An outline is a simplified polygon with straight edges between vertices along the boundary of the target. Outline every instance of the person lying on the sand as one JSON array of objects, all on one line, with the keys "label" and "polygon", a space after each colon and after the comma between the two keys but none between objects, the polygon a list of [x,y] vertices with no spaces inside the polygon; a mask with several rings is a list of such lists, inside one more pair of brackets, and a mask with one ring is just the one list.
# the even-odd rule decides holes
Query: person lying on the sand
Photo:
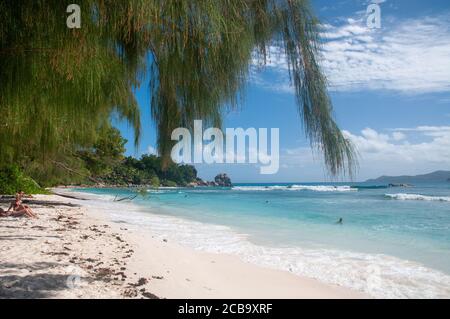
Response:
[{"label": "person lying on the sand", "polygon": [[1,207],[0,210],[0,217],[23,217],[23,216],[31,218],[37,218],[37,216],[33,213],[30,214],[30,211],[24,209],[10,212],[8,211],[4,211]]},{"label": "person lying on the sand", "polygon": [[30,218],[38,218],[36,214],[30,209],[29,208],[27,209],[17,210],[9,213],[9,216],[12,217],[20,217],[24,216]]},{"label": "person lying on the sand", "polygon": [[0,210],[0,217],[7,217],[9,213],[6,211],[4,211],[1,207]]},{"label": "person lying on the sand", "polygon": [[32,218],[37,218],[37,215],[33,212],[29,206],[22,204],[21,196],[19,192],[18,195],[17,193],[14,201],[13,201],[7,211],[7,212],[11,212],[9,211],[13,210],[12,214],[15,213],[25,212],[26,216]]}]

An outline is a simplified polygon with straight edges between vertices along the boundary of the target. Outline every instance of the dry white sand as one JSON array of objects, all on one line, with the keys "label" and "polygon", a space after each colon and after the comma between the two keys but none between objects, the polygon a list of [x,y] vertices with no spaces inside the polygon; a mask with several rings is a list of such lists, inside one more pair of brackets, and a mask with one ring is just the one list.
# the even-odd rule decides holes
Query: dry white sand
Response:
[{"label": "dry white sand", "polygon": [[31,203],[31,207],[39,215],[40,219],[10,218],[0,218],[0,298],[206,298],[364,298],[369,297],[361,293],[340,287],[323,284],[315,280],[301,277],[286,272],[262,268],[242,261],[234,256],[199,252],[179,245],[175,243],[153,238],[151,234],[135,228],[128,228],[126,224],[111,222],[103,213],[84,207],[72,207],[60,205],[75,202],[81,202],[53,195],[38,195],[35,200],[59,202],[51,206]]}]

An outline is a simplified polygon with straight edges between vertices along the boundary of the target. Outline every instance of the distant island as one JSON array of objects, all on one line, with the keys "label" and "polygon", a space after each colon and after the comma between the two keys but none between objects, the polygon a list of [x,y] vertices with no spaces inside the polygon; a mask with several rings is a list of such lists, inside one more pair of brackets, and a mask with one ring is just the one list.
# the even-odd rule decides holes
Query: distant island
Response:
[{"label": "distant island", "polygon": [[385,184],[389,183],[396,184],[428,182],[432,183],[435,182],[450,182],[450,171],[445,171],[441,170],[426,174],[411,176],[406,175],[400,176],[382,176],[375,179],[370,179],[365,182],[369,183],[381,183]]}]

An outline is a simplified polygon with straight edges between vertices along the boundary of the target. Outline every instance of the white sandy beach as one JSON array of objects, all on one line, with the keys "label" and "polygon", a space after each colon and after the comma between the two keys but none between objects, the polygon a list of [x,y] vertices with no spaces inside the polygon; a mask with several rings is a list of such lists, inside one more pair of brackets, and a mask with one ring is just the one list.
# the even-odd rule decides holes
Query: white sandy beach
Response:
[{"label": "white sandy beach", "polygon": [[[204,253],[181,246],[174,242],[154,238],[151,233],[127,228],[127,224],[111,222],[104,213],[83,206],[77,207],[62,206],[56,203],[50,206],[40,206],[35,203],[29,204],[39,216],[38,220],[19,218],[0,218],[0,298],[366,298],[370,296],[345,288],[323,284],[315,280],[294,275],[286,272],[262,268],[242,261],[237,257],[229,255]],[[35,200],[50,201],[66,204],[84,202],[53,195],[37,195]]]}]

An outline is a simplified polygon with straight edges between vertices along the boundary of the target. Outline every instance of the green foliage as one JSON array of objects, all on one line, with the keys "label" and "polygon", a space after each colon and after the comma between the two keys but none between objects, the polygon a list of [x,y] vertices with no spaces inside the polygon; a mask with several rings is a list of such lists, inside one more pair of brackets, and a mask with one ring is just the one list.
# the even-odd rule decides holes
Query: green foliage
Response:
[{"label": "green foliage", "polygon": [[78,148],[77,152],[54,154],[52,158],[43,162],[37,158],[33,160],[29,159],[24,167],[24,172],[30,176],[44,187],[49,187],[61,185],[70,185],[93,184],[97,183],[96,177],[113,172],[113,168],[123,160],[124,156],[126,140],[121,137],[120,132],[116,129],[107,125],[99,129],[98,137],[94,145],[89,148]]},{"label": "green foliage", "polygon": [[19,191],[23,191],[28,194],[48,193],[43,189],[31,178],[23,174],[23,173],[17,166],[11,165],[9,166],[4,166],[0,167],[0,194],[6,194],[13,195]]},{"label": "green foliage", "polygon": [[137,84],[136,74],[124,61],[118,53],[113,39],[116,35],[98,32],[95,21],[91,20],[93,1],[82,1],[83,28],[78,30],[69,30],[65,24],[67,16],[66,9],[69,1],[53,0],[44,1],[24,0],[19,2],[5,1],[0,2],[0,112],[2,119],[0,126],[0,156],[4,162],[11,163],[37,161],[44,163],[63,153],[69,155],[79,147],[91,147],[96,140],[101,127],[107,123],[113,113],[128,120],[139,137],[140,127],[139,110],[131,89]]},{"label": "green foliage", "polygon": [[163,186],[168,187],[176,187],[178,186],[176,182],[170,180],[166,180],[163,182]]},{"label": "green foliage", "polygon": [[191,182],[195,181],[197,177],[197,171],[193,166],[187,165],[179,165],[171,162],[166,171],[162,169],[163,162],[161,158],[155,155],[143,155],[140,160],[132,157],[128,157],[114,167],[111,173],[99,177],[100,180],[106,184],[111,185],[148,185],[154,187],[158,187],[162,184],[164,186],[184,186]]},{"label": "green foliage", "polygon": [[[159,154],[163,155],[158,169],[170,169],[171,131],[178,126],[192,127],[194,119],[200,119],[219,127],[225,110],[238,107],[248,76],[250,64],[255,56],[264,66],[269,46],[279,47],[287,55],[290,77],[295,88],[298,108],[307,137],[324,155],[325,163],[332,175],[353,171],[355,160],[353,147],[345,138],[333,119],[331,103],[326,90],[326,81],[317,62],[319,43],[318,22],[311,10],[307,0],[212,0],[196,1],[174,0],[80,0],[82,28],[69,30],[66,25],[66,7],[72,1],[60,0],[0,1],[0,112],[2,119],[0,126],[0,157],[4,163],[18,163],[22,166],[31,162],[52,163],[57,158],[66,160],[79,150],[93,147],[113,114],[128,121],[134,127],[137,144],[140,136],[140,113],[132,90],[141,84],[144,74],[150,77],[151,112],[157,128]],[[89,154],[90,167],[97,175],[108,171],[108,167],[99,166],[98,154]],[[175,170],[167,174],[165,179],[187,180]],[[149,174],[148,169],[134,168]],[[165,175],[158,171],[153,172],[158,176]],[[149,178],[138,174],[137,178]]]},{"label": "green foliage", "polygon": [[123,154],[126,150],[125,145],[127,141],[120,135],[120,131],[115,128],[108,126],[102,129],[99,137],[92,148],[85,149],[77,151],[77,155],[86,163],[86,167],[92,175],[97,176],[103,175],[111,172],[113,167],[123,160]]},{"label": "green foliage", "polygon": [[151,178],[150,183],[151,186],[156,188],[160,186],[160,181],[158,176],[155,176]]},{"label": "green foliage", "polygon": [[27,175],[31,176],[43,187],[52,187],[62,185],[72,185],[91,184],[95,182],[89,179],[91,172],[87,169],[84,161],[77,157],[62,154],[49,161],[43,163],[38,160],[28,163],[24,170]]}]

